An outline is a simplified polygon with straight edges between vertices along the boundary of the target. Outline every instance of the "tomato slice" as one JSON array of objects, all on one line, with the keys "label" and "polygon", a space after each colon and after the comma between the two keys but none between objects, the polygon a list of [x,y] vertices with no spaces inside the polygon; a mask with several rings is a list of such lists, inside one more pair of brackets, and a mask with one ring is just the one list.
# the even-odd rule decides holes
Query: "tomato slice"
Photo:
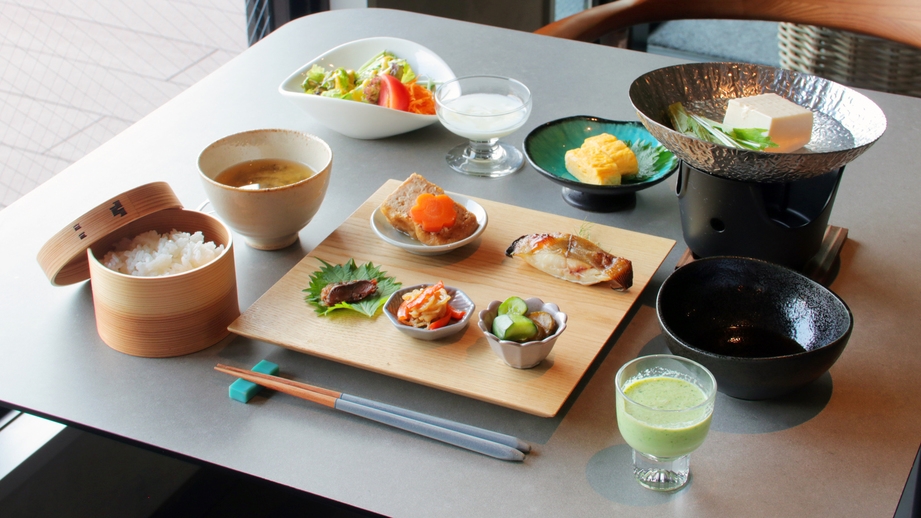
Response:
[{"label": "tomato slice", "polygon": [[409,106],[410,100],[409,92],[405,85],[397,78],[388,74],[381,74],[380,93],[378,100],[378,105],[402,111],[407,111]]}]

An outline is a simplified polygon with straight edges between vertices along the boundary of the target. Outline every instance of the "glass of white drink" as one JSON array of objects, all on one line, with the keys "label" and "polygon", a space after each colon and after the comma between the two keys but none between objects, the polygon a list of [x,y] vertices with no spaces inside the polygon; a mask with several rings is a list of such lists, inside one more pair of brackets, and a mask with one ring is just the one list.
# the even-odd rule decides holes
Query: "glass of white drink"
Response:
[{"label": "glass of white drink", "polygon": [[531,94],[527,87],[514,79],[496,76],[469,76],[455,79],[439,86],[435,93],[436,113],[439,119],[448,130],[470,141],[448,151],[446,159],[450,167],[459,172],[470,175],[492,177],[503,176],[517,171],[523,163],[523,154],[513,146],[497,141],[522,127],[527,120],[532,107]]},{"label": "glass of white drink", "polygon": [[643,487],[659,491],[671,491],[679,489],[687,483],[689,475],[689,455],[702,444],[709,431],[716,393],[716,380],[706,368],[691,360],[671,355],[651,355],[637,358],[623,365],[616,374],[616,412],[619,431],[625,440],[633,449],[634,476]]}]

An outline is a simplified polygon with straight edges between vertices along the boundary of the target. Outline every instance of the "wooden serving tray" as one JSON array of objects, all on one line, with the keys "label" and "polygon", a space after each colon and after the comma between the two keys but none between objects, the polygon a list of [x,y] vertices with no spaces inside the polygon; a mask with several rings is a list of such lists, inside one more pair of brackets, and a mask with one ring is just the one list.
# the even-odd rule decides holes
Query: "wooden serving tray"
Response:
[{"label": "wooden serving tray", "polygon": [[[637,299],[676,241],[516,207],[477,198],[489,216],[488,227],[478,240],[449,254],[437,256],[417,256],[379,240],[370,227],[371,214],[401,182],[390,179],[338,228],[229,326],[231,332],[324,358],[548,418],[557,413],[596,356]],[[406,286],[440,281],[464,291],[477,305],[476,313],[494,300],[503,300],[509,296],[536,297],[555,303],[569,316],[568,326],[555,345],[549,357],[533,369],[521,370],[510,367],[494,354],[476,323],[476,314],[463,334],[432,342],[413,339],[400,332],[381,313],[372,319],[344,310],[322,318],[305,302],[302,290],[309,285],[309,276],[321,267],[317,257],[337,265],[353,257],[357,263],[372,262]],[[560,280],[537,270],[521,260],[504,256],[506,248],[520,235],[542,232],[576,232],[587,226],[588,237],[613,254],[632,260],[634,269],[634,286],[626,292],[618,292],[605,285],[584,286]]]}]

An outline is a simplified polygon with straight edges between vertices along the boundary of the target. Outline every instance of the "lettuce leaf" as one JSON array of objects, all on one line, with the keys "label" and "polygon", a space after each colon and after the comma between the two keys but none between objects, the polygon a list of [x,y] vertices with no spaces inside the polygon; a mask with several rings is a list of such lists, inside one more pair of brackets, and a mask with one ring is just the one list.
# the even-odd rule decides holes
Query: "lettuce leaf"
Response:
[{"label": "lettuce leaf", "polygon": [[326,72],[324,68],[316,64],[315,64],[306,72],[306,77],[302,85],[302,86],[306,93],[313,94],[316,90],[323,82]]},{"label": "lettuce leaf", "polygon": [[360,82],[365,80],[385,67],[389,64],[390,60],[394,59],[394,55],[385,50],[371,58],[356,71]]},{"label": "lettuce leaf", "polygon": [[[301,86],[305,93],[369,103],[373,104],[377,102],[376,92],[373,96],[367,88],[378,74],[389,74],[400,79],[404,84],[417,80],[417,75],[405,59],[398,58],[391,52],[384,50],[367,61],[356,71],[348,70],[341,67],[328,72],[322,67],[315,64],[307,71],[306,76]],[[427,86],[430,91],[434,90],[430,79]]]}]

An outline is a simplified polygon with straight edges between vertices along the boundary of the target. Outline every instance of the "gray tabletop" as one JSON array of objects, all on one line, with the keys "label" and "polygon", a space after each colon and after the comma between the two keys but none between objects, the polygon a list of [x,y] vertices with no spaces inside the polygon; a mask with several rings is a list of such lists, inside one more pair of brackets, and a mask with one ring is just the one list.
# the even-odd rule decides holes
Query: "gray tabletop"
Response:
[{"label": "gray tabletop", "polygon": [[[920,178],[916,157],[921,129],[921,99],[868,92],[888,117],[888,131],[872,149],[847,167],[830,222],[851,230],[832,287],[851,307],[856,323],[851,341],[832,371],[796,397],[755,404],[719,396],[713,430],[702,448],[693,455],[691,486],[673,495],[646,492],[630,480],[629,450],[616,430],[612,377],[619,366],[640,353],[664,349],[653,306],[658,287],[684,251],[673,179],[639,193],[635,208],[611,214],[583,213],[561,199],[560,189],[528,167],[504,179],[472,179],[451,172],[443,154],[460,140],[438,125],[388,139],[361,142],[336,134],[313,122],[276,92],[281,80],[304,63],[339,43],[370,36],[397,36],[420,42],[439,54],[458,74],[506,74],[531,87],[535,106],[526,126],[505,139],[519,147],[530,129],[551,119],[580,114],[635,121],[626,91],[634,78],[651,69],[676,63],[673,59],[395,11],[359,10],[317,14],[286,25],[196,85],[0,213],[0,232],[6,239],[0,259],[0,359],[0,402],[61,421],[100,431],[387,515],[416,516],[663,514],[691,516],[802,515],[892,516],[921,441],[921,354],[917,353],[921,335]],[[149,181],[167,180],[185,206],[194,208],[205,199],[195,168],[198,152],[217,138],[242,130],[270,127],[292,128],[316,134],[328,142],[336,154],[329,193],[319,213],[294,246],[279,252],[258,252],[238,242],[236,257],[240,305],[245,310],[389,178],[402,179],[415,170],[451,191],[674,239],[678,242],[624,325],[618,328],[557,418],[543,419],[242,338],[231,338],[194,355],[167,359],[140,359],[110,350],[96,335],[90,283],[53,288],[34,259],[38,249],[57,231],[103,200]],[[533,444],[534,451],[523,464],[499,461],[279,394],[260,396],[246,405],[227,399],[228,377],[211,370],[219,362],[248,367],[265,358],[280,365],[284,373],[342,391],[517,435]]]}]

